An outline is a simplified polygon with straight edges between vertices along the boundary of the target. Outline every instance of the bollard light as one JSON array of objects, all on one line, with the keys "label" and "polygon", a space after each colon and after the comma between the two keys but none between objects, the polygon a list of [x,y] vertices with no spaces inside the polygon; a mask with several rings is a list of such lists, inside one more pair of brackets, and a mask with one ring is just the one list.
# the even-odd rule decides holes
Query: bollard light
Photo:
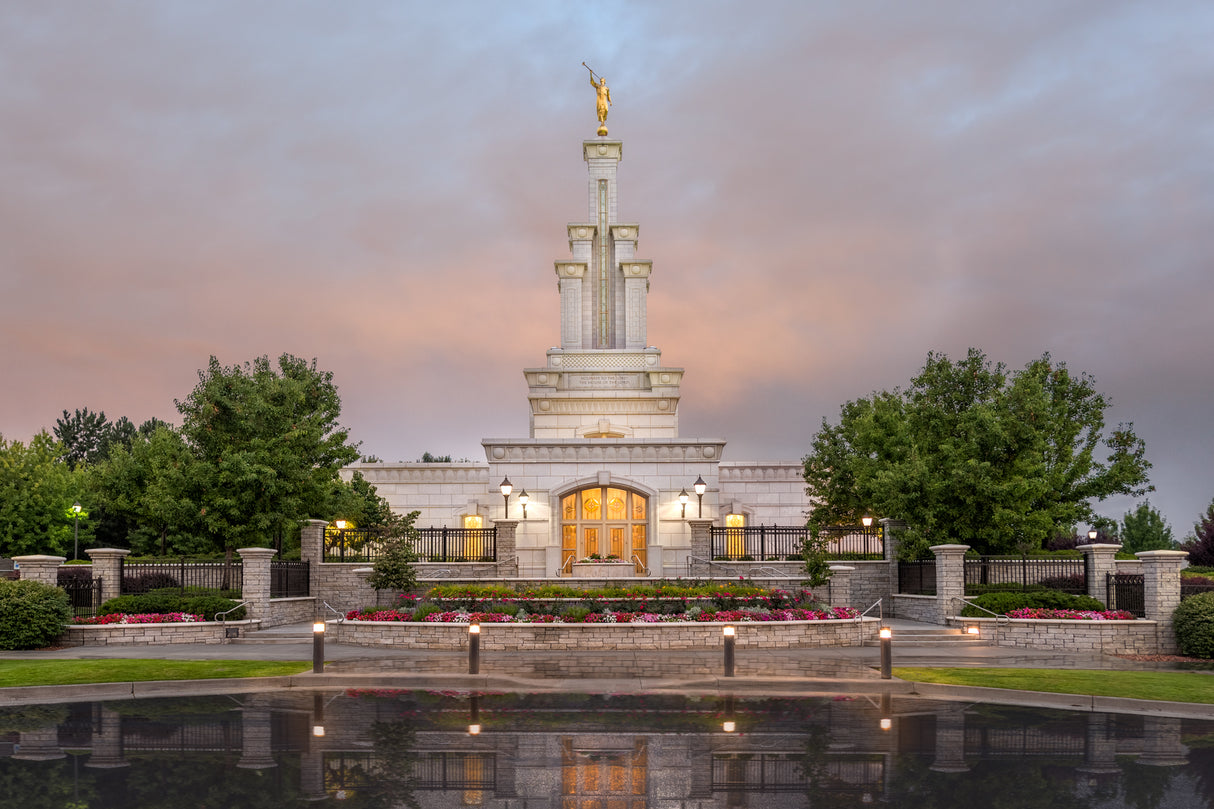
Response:
[{"label": "bollard light", "polygon": [[880,677],[883,679],[891,679],[892,675],[891,649],[892,643],[892,630],[889,626],[884,626],[879,629],[880,647]]},{"label": "bollard light", "polygon": [[474,694],[470,696],[469,717],[469,722],[467,730],[468,735],[479,735],[481,731],[481,726],[479,720],[479,697]]},{"label": "bollard light", "polygon": [[480,632],[481,628],[478,622],[469,624],[469,647],[468,674],[479,674],[480,645]]},{"label": "bollard light", "polygon": [[732,733],[736,731],[735,710],[734,697],[731,693],[724,696],[722,731],[726,733]]},{"label": "bollard light", "polygon": [[735,653],[736,631],[734,626],[730,625],[723,626],[724,650],[724,676],[729,677],[735,676]]},{"label": "bollard light", "polygon": [[322,621],[318,621],[313,623],[313,673],[319,674],[324,672],[324,639],[326,624]]},{"label": "bollard light", "polygon": [[313,737],[319,738],[324,737],[325,733],[324,722],[324,701],[321,694],[315,693],[313,696],[313,720],[312,733]]},{"label": "bollard light", "polygon": [[892,695],[888,692],[884,692],[880,698],[880,711],[881,715],[880,724],[880,730],[885,731],[891,730],[892,722],[891,716],[892,712]]}]

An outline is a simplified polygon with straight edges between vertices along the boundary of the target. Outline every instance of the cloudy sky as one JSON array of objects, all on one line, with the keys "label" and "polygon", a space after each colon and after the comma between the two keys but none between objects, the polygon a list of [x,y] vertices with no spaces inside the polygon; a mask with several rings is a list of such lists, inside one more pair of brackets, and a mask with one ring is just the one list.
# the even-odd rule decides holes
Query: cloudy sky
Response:
[{"label": "cloudy sky", "polygon": [[[668,365],[684,367],[682,435],[729,438],[725,460],[802,458],[823,418],[836,418],[842,402],[907,383],[932,349],[959,357],[972,345],[1015,369],[1046,352],[1093,377],[1113,401],[1110,422],[1129,421],[1146,441],[1159,506],[1182,536],[1214,497],[1214,266],[1214,6],[1206,2],[628,2],[87,2],[2,0],[0,33],[0,435],[24,441],[68,408],[177,422],[173,399],[186,397],[210,354],[229,364],[290,351],[333,372],[343,398],[343,420],[367,454],[412,461],[425,451],[483,460],[480,438],[527,435],[525,367],[539,365],[560,334],[553,260],[568,257],[564,224],[586,217],[582,143],[598,126],[584,61],[607,77],[615,103],[607,124],[625,146],[620,173],[620,217],[641,224],[640,256],[654,259],[648,334]],[[1100,509],[1118,518],[1132,503],[1118,500]]]}]

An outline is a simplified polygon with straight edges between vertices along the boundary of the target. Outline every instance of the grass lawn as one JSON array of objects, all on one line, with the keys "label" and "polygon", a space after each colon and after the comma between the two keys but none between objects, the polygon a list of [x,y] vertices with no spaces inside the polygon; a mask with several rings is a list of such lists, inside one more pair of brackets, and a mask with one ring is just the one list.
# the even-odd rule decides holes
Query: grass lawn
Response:
[{"label": "grass lawn", "polygon": [[121,659],[107,660],[40,660],[36,661],[16,660],[0,661],[0,687],[44,685],[65,685],[120,682],[238,678],[294,675],[311,669],[311,662],[272,662],[239,660],[199,661],[176,661]]},{"label": "grass lawn", "polygon": [[910,681],[1014,689],[1042,692],[1076,694],[1169,701],[1214,704],[1214,675],[1192,672],[1127,671],[989,668],[894,668],[895,677]]}]

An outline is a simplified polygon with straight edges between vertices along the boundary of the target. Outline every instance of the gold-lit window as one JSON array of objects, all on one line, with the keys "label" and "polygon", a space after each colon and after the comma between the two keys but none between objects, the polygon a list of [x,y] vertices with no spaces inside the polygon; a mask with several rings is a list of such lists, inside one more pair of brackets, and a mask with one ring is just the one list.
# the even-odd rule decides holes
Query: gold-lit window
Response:
[{"label": "gold-lit window", "polygon": [[568,574],[570,561],[594,556],[618,558],[622,561],[632,561],[639,572],[645,571],[648,530],[647,518],[648,512],[646,495],[621,487],[593,486],[564,496],[561,500],[561,543],[562,571]]},{"label": "gold-lit window", "polygon": [[730,557],[740,557],[746,555],[744,533],[741,529],[745,527],[745,514],[728,514],[725,519],[726,533],[726,555]]},{"label": "gold-lit window", "polygon": [[[473,560],[479,559],[484,556],[484,537],[478,532],[466,538],[465,553],[466,558]],[[462,527],[466,529],[483,529],[483,516],[476,514],[467,514],[462,516]]]}]

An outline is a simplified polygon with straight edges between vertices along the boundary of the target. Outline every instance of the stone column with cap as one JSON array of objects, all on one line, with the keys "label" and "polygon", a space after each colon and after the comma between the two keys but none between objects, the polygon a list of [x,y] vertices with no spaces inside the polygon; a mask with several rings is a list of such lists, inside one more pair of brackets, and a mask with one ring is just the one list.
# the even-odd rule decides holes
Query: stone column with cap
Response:
[{"label": "stone column with cap", "polygon": [[265,627],[270,617],[271,583],[270,563],[277,552],[272,548],[242,548],[237,551],[241,558],[243,567],[242,576],[242,600],[248,602],[248,617],[252,619],[260,619]]},{"label": "stone column with cap", "polygon": [[92,561],[92,578],[101,580],[101,600],[104,602],[121,595],[122,583],[122,567],[123,559],[130,554],[130,550],[111,548],[94,548],[85,551]]},{"label": "stone column with cap", "polygon": [[61,565],[66,561],[65,557],[42,555],[29,555],[12,558],[17,567],[20,579],[40,582],[52,586],[58,586],[58,571]]},{"label": "stone column with cap", "polygon": [[1156,621],[1158,654],[1174,654],[1178,650],[1173,629],[1172,614],[1180,602],[1180,572],[1189,556],[1186,551],[1156,550],[1135,553],[1143,564],[1144,586],[1144,617],[1148,620]]},{"label": "stone column with cap", "polygon": [[958,613],[961,607],[960,601],[965,596],[964,567],[964,557],[970,546],[962,544],[935,545],[930,548],[936,559],[936,608],[935,623],[945,625],[949,616]]},{"label": "stone column with cap", "polygon": [[1107,584],[1109,575],[1116,572],[1116,553],[1122,547],[1118,544],[1095,543],[1077,546],[1077,550],[1084,554],[1085,558],[1086,582],[1086,594],[1104,603],[1108,599]]},{"label": "stone column with cap", "polygon": [[496,552],[498,564],[497,569],[497,575],[503,577],[518,577],[517,536],[518,520],[503,519],[494,521],[496,529]]},{"label": "stone column with cap", "polygon": [[831,575],[829,581],[829,593],[830,607],[847,607],[852,606],[852,576],[855,570],[854,566],[840,565],[830,565]]}]

